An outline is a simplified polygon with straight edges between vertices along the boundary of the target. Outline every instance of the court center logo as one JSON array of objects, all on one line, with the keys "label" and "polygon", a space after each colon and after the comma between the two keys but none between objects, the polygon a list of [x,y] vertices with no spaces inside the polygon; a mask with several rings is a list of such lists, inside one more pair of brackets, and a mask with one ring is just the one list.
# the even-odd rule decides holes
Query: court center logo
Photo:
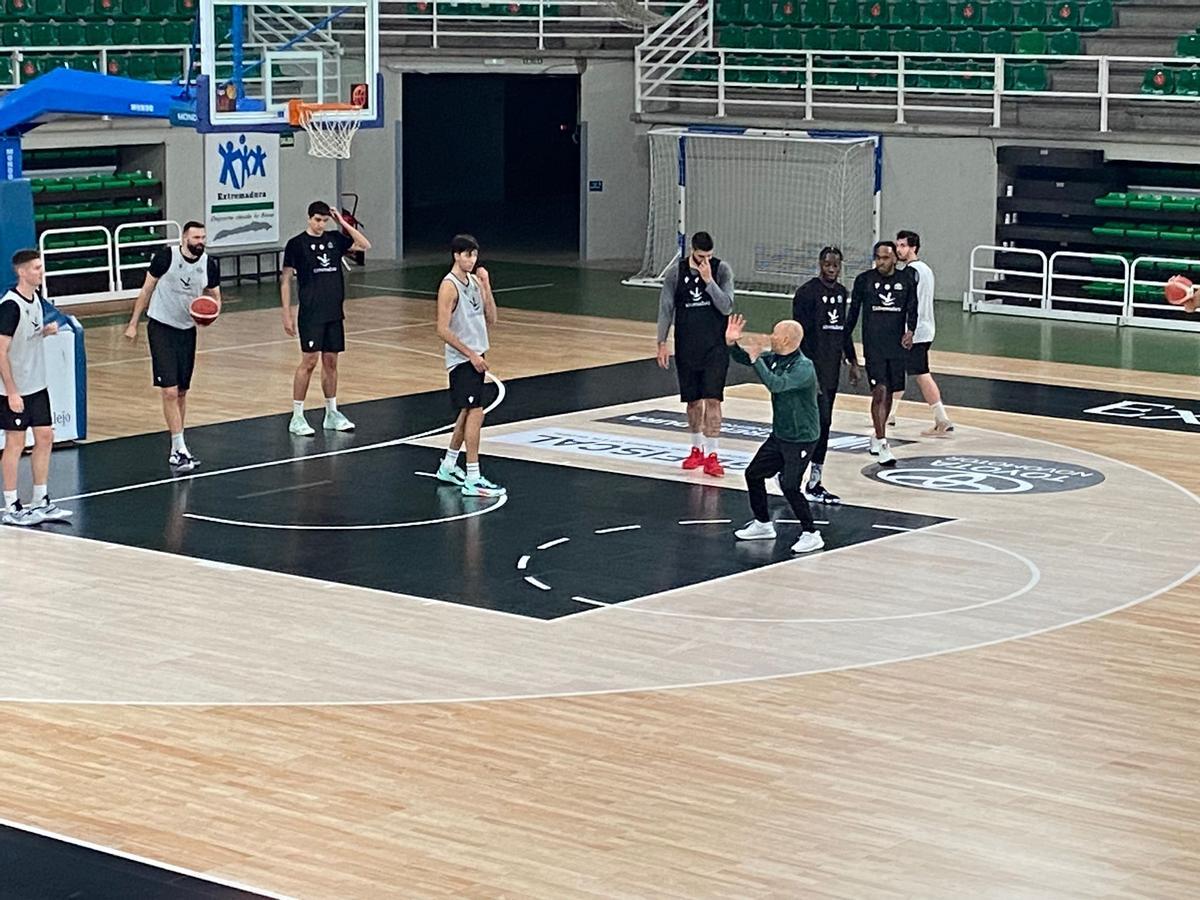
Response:
[{"label": "court center logo", "polygon": [[923,490],[964,494],[999,495],[1049,493],[1077,490],[1093,486],[1104,481],[1104,475],[1096,470],[1077,465],[1038,459],[995,456],[926,456],[901,459],[896,468],[882,468],[875,463],[863,469],[863,474],[870,478],[892,485]]}]

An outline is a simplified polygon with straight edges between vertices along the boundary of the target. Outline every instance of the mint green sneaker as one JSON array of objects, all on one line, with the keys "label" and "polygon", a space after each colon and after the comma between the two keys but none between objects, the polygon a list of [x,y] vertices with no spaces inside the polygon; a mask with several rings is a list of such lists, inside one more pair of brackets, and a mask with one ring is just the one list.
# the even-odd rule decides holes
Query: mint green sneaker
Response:
[{"label": "mint green sneaker", "polygon": [[506,494],[506,489],[492,482],[480,474],[479,478],[467,480],[463,483],[461,491],[464,496],[495,497]]},{"label": "mint green sneaker", "polygon": [[465,475],[459,467],[446,468],[443,462],[439,467],[436,473],[436,478],[441,482],[461,487],[465,484]]}]

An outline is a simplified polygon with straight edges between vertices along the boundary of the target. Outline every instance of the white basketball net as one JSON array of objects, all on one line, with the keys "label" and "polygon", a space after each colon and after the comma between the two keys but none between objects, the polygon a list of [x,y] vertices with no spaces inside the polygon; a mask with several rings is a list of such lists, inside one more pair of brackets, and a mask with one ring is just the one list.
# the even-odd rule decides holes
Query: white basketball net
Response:
[{"label": "white basketball net", "polygon": [[360,126],[360,120],[356,117],[344,116],[343,111],[331,112],[319,109],[301,108],[299,115],[299,124],[308,133],[309,147],[308,151],[311,156],[330,159],[350,159],[351,142]]}]

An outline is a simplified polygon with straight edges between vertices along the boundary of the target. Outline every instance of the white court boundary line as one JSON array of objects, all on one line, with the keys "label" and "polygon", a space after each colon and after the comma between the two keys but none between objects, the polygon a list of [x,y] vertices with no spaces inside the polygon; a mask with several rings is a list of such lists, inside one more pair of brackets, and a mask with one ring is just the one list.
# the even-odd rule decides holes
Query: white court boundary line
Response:
[{"label": "white court boundary line", "polygon": [[289,895],[280,894],[264,889],[157,860],[119,850],[113,847],[84,840],[29,824],[19,822],[0,817],[0,825],[20,831],[63,842],[86,849],[193,878],[206,883],[254,893],[272,900],[297,900]]},{"label": "white court boundary line", "polygon": [[[130,485],[120,486],[56,499],[57,504],[170,484],[296,463],[398,446],[426,438],[452,430],[455,423],[452,422],[417,434],[364,445],[249,464],[233,467],[196,472]],[[498,391],[496,399],[484,410],[485,414],[492,411],[502,403],[506,395],[505,383],[489,371],[485,376],[496,384]]]},{"label": "white court boundary line", "polygon": [[183,513],[184,518],[221,525],[259,529],[297,531],[353,531],[386,530],[441,524],[473,518],[493,512],[504,506],[508,499],[507,494],[501,494],[494,504],[469,512],[438,518],[403,522],[349,525],[315,525],[270,523],[236,520],[190,513]]},{"label": "white court boundary line", "polygon": [[[1168,584],[1111,608],[1052,625],[973,644],[866,662],[821,668],[706,681],[584,690],[466,697],[329,701],[158,701],[136,700],[77,700],[12,697],[0,697],[0,703],[21,703],[45,705],[110,706],[180,708],[277,708],[450,705],[564,699],[684,690],[743,685],[873,668],[963,653],[1039,636],[1100,619],[1128,609],[1175,589],[1200,574],[1200,561],[1191,570]],[[1200,497],[1180,484],[1140,466],[1098,453],[1039,438],[1025,437],[978,426],[962,426],[979,432],[994,434],[1067,450],[1137,471],[1176,490],[1200,507]],[[157,554],[162,552],[57,533],[55,536],[97,544],[108,548],[130,549]],[[590,610],[551,621],[568,625],[588,615]],[[327,583],[289,574],[262,570],[267,575],[294,578],[317,584]],[[927,531],[954,523],[948,522],[922,529]],[[797,561],[787,560],[771,565],[776,566]],[[502,615],[511,615],[502,611],[484,609]],[[382,592],[388,596],[409,596]],[[460,604],[450,604],[461,609],[467,608]]]}]

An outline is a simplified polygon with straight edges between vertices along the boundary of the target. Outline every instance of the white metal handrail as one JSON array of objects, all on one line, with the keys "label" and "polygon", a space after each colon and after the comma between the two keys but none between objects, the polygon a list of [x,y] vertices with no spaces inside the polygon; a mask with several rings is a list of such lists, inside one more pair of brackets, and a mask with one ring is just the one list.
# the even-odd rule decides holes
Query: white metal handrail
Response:
[{"label": "white metal handrail", "polygon": [[[1125,315],[1129,292],[1130,262],[1122,256],[1105,253],[1085,253],[1073,251],[1059,251],[1050,256],[1047,294],[1045,308],[1056,318],[1107,323],[1117,323]],[[1058,292],[1056,285],[1062,281],[1077,284],[1111,284],[1120,288],[1121,299],[1075,296]],[[1081,260],[1119,265],[1122,277],[1095,275],[1077,275],[1059,270],[1058,264],[1064,260]],[[1063,304],[1082,305],[1111,310],[1111,312],[1099,312],[1092,310],[1063,309]]]},{"label": "white metal handrail", "polygon": [[[47,298],[51,297],[49,283],[51,278],[69,275],[106,274],[109,292],[114,290],[112,232],[105,226],[94,225],[52,229],[48,229],[39,236],[39,252],[45,264],[45,279],[43,291]],[[105,252],[106,264],[100,267],[92,266],[55,269],[51,264],[55,257],[81,253],[94,253],[101,250]],[[65,247],[47,247],[47,239],[60,235],[96,233],[103,238],[94,244]]]},{"label": "white metal handrail", "polygon": [[[968,289],[964,297],[964,310],[978,310],[981,304],[996,305],[993,297],[1018,299],[1037,302],[1039,310],[1045,310],[1047,302],[1049,265],[1046,255],[1038,249],[1011,248],[994,245],[980,245],[973,248],[970,258]],[[1039,286],[1036,293],[987,287],[986,281],[996,279],[1002,280],[1009,276],[1038,278]],[[1032,257],[1040,265],[1036,271],[1004,268],[995,264],[995,256],[1000,253]],[[992,253],[991,265],[983,265],[978,257],[982,253]]]},{"label": "white metal handrail", "polygon": [[[1162,297],[1161,290],[1168,278],[1157,276],[1139,277],[1138,268],[1157,267],[1164,265],[1188,271],[1200,271],[1200,259],[1152,256],[1141,256],[1132,261],[1127,292],[1127,302],[1123,324],[1142,327],[1166,328],[1176,330],[1200,331],[1200,315],[1188,313],[1183,307],[1169,304]],[[1137,296],[1138,286],[1155,288],[1157,299],[1153,302],[1140,301]],[[1179,271],[1171,274],[1184,274]]]},{"label": "white metal handrail", "polygon": [[[113,243],[115,250],[115,272],[116,290],[124,291],[123,274],[125,270],[144,268],[146,264],[142,262],[122,262],[122,252],[137,248],[156,247],[174,244],[179,242],[182,234],[180,225],[177,221],[164,219],[150,222],[126,223],[119,225],[114,232]],[[122,234],[134,229],[143,230],[163,227],[164,237],[138,241],[121,242]]]}]

